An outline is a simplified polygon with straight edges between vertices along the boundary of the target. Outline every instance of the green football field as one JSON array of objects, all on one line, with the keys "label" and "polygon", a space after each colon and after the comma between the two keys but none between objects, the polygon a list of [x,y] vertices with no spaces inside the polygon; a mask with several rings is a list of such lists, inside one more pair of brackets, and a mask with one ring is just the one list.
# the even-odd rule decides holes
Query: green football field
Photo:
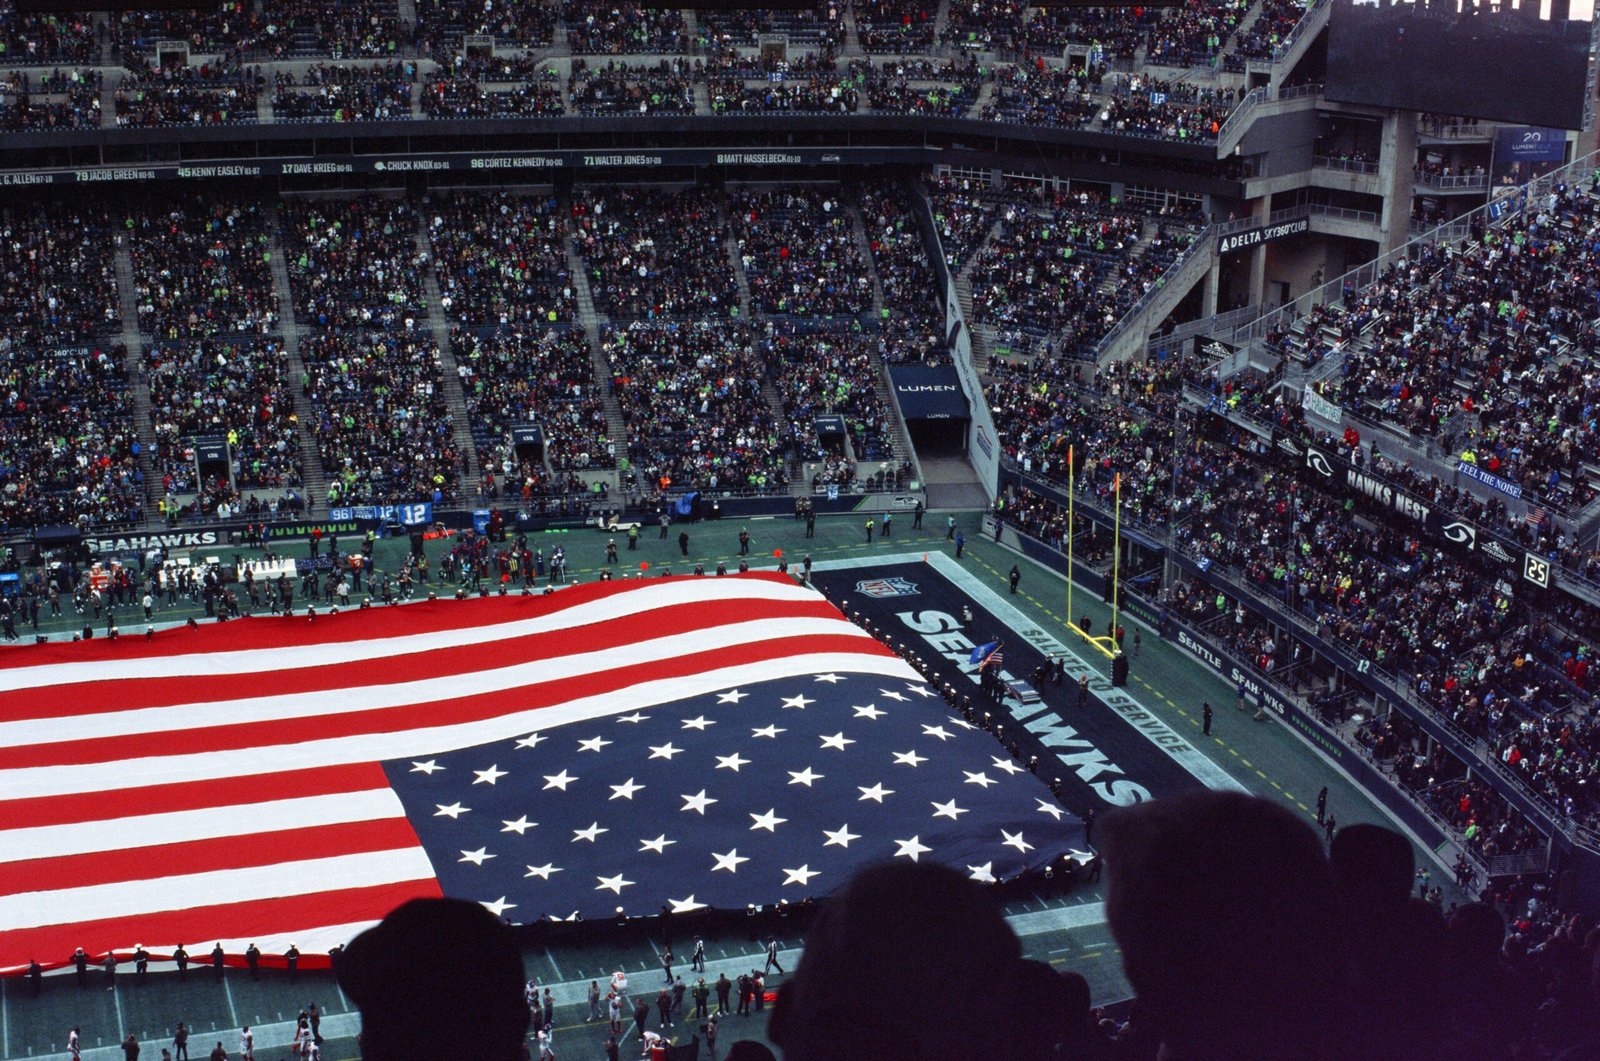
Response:
[{"label": "green football field", "polygon": [[[252,1025],[261,1061],[286,1061],[294,1016],[312,1000],[323,1010],[324,1061],[355,1058],[357,1018],[328,973],[302,972],[294,985],[279,971],[263,971],[259,982],[234,969],[218,984],[207,969],[192,968],[185,982],[164,971],[138,983],[125,962],[113,992],[95,970],[82,990],[69,970],[48,975],[37,999],[23,980],[0,980],[0,1060],[64,1055],[68,1030],[79,1026],[86,1061],[122,1061],[117,1044],[130,1032],[144,1045],[140,1061],[158,1061],[179,1019],[191,1027],[190,1053],[205,1058],[219,1040],[231,1058],[238,1053],[240,1026]],[[1302,737],[1276,722],[1258,723],[1233,710],[1233,689],[1146,629],[1128,690],[1142,705],[1245,788],[1312,818],[1317,790],[1327,785],[1330,811],[1343,823],[1395,824]],[[894,538],[866,543],[860,515],[820,517],[813,540],[804,538],[803,525],[786,517],[705,523],[690,527],[690,559],[680,557],[676,537],[662,541],[651,528],[632,552],[620,538],[619,574],[645,563],[686,575],[700,562],[711,572],[719,561],[737,569],[738,532],[750,530],[752,567],[775,566],[774,549],[796,564],[808,552],[819,565],[869,569],[879,559],[905,562],[952,552],[941,513],[928,515],[926,531],[912,531],[910,515],[896,515]],[[1097,1004],[1119,1001],[1130,994],[1105,917],[1100,884],[1081,884],[1067,894],[1025,895],[1010,902],[1006,910],[1028,956],[1084,974]],[[655,947],[669,942],[680,955],[688,952],[683,940],[653,940],[650,949],[596,943],[543,949],[525,954],[529,977],[551,987],[556,998],[556,1049],[561,1056],[599,1056],[605,1027],[587,1022],[587,983],[624,967],[636,985],[652,989],[661,976]],[[1072,648],[1074,635],[1065,627],[1066,591],[1063,579],[980,536],[977,514],[961,514],[957,521],[968,537],[960,567],[1053,637]],[[587,530],[530,536],[530,547],[566,547],[570,578],[589,581],[605,566],[606,534]],[[721,971],[733,977],[764,964],[764,948],[743,934],[707,938],[709,983]],[[763,1015],[724,1021],[718,1048],[742,1038],[763,1039]],[[1109,618],[1106,607],[1082,591],[1073,600],[1076,612],[1089,611],[1101,629]],[[68,604],[61,619],[43,623],[40,631],[57,635],[84,625]],[[376,549],[380,565],[398,565],[407,543],[387,540]],[[157,614],[157,622],[181,622],[200,610],[185,603]],[[1200,734],[1200,704],[1207,699],[1216,707],[1212,736]],[[1109,663],[1079,641],[1076,654],[1104,674]],[[785,969],[799,958],[802,940],[781,939]],[[142,630],[143,617],[126,608],[118,621],[126,633]],[[1024,572],[1017,596],[1010,596],[1005,578],[1014,563]],[[1443,867],[1434,865],[1434,880],[1445,885],[1447,902],[1459,900]],[[196,955],[210,950],[202,941],[188,941]],[[445,548],[436,541],[428,545],[430,560]],[[630,1034],[623,1056],[637,1052]],[[686,1040],[687,1022],[672,1030]],[[283,553],[305,547],[279,545]]]}]

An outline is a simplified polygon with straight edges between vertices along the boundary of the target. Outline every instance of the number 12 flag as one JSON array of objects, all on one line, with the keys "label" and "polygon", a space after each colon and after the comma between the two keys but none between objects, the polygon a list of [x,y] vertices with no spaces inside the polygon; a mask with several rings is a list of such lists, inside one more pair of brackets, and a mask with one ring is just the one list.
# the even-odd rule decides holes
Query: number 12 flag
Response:
[{"label": "number 12 flag", "polygon": [[828,895],[864,864],[902,858],[945,862],[979,879],[1006,879],[1085,847],[1082,825],[987,735],[954,717],[918,674],[814,592],[778,575],[592,583],[542,597],[438,601],[317,617],[251,619],[130,639],[9,649],[0,683],[0,970],[64,965],[77,946],[96,958],[142,945],[159,957],[182,945],[205,954],[219,941],[232,962],[253,942],[270,959],[296,944],[310,964],[411,897],[449,895],[478,901],[512,921],[727,908]]}]

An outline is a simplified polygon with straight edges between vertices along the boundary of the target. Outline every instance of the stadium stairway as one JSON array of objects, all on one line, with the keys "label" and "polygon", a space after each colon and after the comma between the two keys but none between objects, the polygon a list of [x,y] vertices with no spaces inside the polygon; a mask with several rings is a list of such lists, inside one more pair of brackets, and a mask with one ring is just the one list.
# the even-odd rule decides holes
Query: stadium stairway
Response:
[{"label": "stadium stairway", "polygon": [[143,366],[144,341],[138,325],[136,286],[129,238],[124,232],[115,237],[114,262],[121,320],[121,340],[127,351],[127,367],[133,404],[133,419],[141,449],[141,471],[144,476],[144,501],[146,518],[159,517],[158,504],[163,497],[162,478],[155,460],[156,440],[152,420],[152,405],[148,376]]},{"label": "stadium stairway", "polygon": [[934,46],[935,50],[939,49],[942,40],[949,23],[950,0],[940,0],[937,6],[933,34]]},{"label": "stadium stairway", "polygon": [[846,201],[845,208],[850,219],[855,242],[865,264],[872,286],[872,319],[879,322],[883,319],[885,303],[882,282],[877,270],[863,216],[857,203],[853,198]]},{"label": "stadium stairway", "polygon": [[477,498],[482,480],[482,464],[471,434],[471,421],[466,405],[457,361],[449,338],[449,321],[442,304],[442,295],[434,268],[431,243],[426,233],[420,230],[414,234],[418,253],[425,256],[429,264],[422,272],[424,297],[428,312],[429,327],[440,352],[442,383],[446,403],[451,412],[453,436],[462,461],[463,496]]},{"label": "stadium stairway", "polygon": [[730,265],[738,287],[740,315],[742,320],[753,323],[751,290],[740,255],[740,242],[737,231],[728,212],[726,200],[719,199],[719,203],[725,235],[723,242],[727,249]]},{"label": "stadium stairway", "polygon": [[277,200],[268,200],[268,231],[273,234],[270,247],[273,284],[279,303],[281,329],[296,397],[297,427],[303,461],[303,495],[307,516],[325,511],[329,479],[312,425],[316,415],[303,391],[307,370],[300,353],[301,327],[298,322],[287,266],[286,251],[282,238],[283,226]]},{"label": "stadium stairway", "polygon": [[102,76],[100,126],[105,129],[117,129],[117,122],[115,101],[117,85],[120,77],[111,71],[106,71]]},{"label": "stadium stairway", "polygon": [[1328,23],[1332,6],[1331,0],[1313,0],[1312,4],[1289,35],[1288,43],[1276,49],[1270,67],[1269,82],[1275,91],[1280,88],[1311,47],[1321,36],[1321,31]]},{"label": "stadium stairway", "polygon": [[975,267],[991,243],[1003,229],[1004,220],[998,216],[980,243],[968,257],[954,277],[954,283],[963,319],[967,324],[973,340],[974,367],[980,375],[985,374],[993,352],[993,327],[973,321],[973,300],[972,277]]},{"label": "stadium stairway", "polygon": [[[587,338],[596,383],[603,398],[608,434],[615,446],[619,458],[627,457],[629,433],[618,402],[611,388],[612,368],[602,349],[600,337],[601,318],[595,311],[587,267],[572,238],[569,228],[563,240],[576,303],[577,321],[583,328]],[[624,476],[619,472],[619,486]]]}]

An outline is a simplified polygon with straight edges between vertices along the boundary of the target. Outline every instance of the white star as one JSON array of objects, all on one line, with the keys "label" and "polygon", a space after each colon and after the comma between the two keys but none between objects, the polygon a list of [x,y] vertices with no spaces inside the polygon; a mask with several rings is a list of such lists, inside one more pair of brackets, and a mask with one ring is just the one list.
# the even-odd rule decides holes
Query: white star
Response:
[{"label": "white star", "polygon": [[942,742],[954,736],[941,726],[935,726],[923,724],[922,728],[925,735],[938,738]]},{"label": "white star", "polygon": [[474,771],[475,777],[473,784],[487,783],[494,786],[500,777],[507,776],[508,772],[499,770],[496,763],[486,770],[478,771]]},{"label": "white star", "polygon": [[645,716],[641,713],[636,712],[629,715],[619,716],[617,721],[623,723],[637,724],[647,720],[649,716]]},{"label": "white star", "polygon": [[725,854],[711,852],[716,863],[711,871],[726,870],[732,873],[736,873],[738,865],[750,860],[748,857],[738,856],[736,847]]},{"label": "white star", "polygon": [[782,702],[782,708],[794,708],[804,710],[807,705],[817,702],[813,699],[806,698],[802,694],[791,697],[784,698]]},{"label": "white star", "polygon": [[842,676],[831,673],[814,676],[815,680],[821,682],[826,682],[830,684],[835,684],[845,680]]},{"label": "white star", "polygon": [[824,846],[839,846],[847,849],[851,841],[860,838],[860,834],[850,834],[847,824],[834,831],[822,831],[827,838]]},{"label": "white star", "polygon": [[544,775],[545,784],[544,789],[558,788],[564,792],[569,784],[580,778],[570,775],[564,768],[558,775]]},{"label": "white star", "polygon": [[631,800],[636,792],[641,790],[646,786],[634,784],[634,780],[631,776],[627,781],[620,785],[609,786],[614,794],[609,799],[625,798]]},{"label": "white star", "polygon": [[859,801],[872,800],[882,804],[886,795],[893,794],[894,790],[888,790],[880,783],[876,783],[873,787],[856,786],[862,794]]},{"label": "white star", "polygon": [[803,771],[797,772],[789,771],[790,784],[803,784],[809,788],[815,780],[820,779],[825,776],[814,772],[809,766]]},{"label": "white star", "polygon": [[1042,813],[1050,814],[1055,820],[1062,820],[1063,816],[1063,812],[1060,807],[1040,799],[1035,798],[1038,805],[1038,810]]},{"label": "white star", "polygon": [[977,784],[986,789],[989,786],[997,783],[983,772],[976,773],[964,771],[966,783]]},{"label": "white star", "polygon": [[834,735],[821,737],[821,746],[824,748],[834,748],[838,750],[845,750],[846,745],[857,742],[852,739],[844,738],[842,731]]},{"label": "white star", "polygon": [[461,850],[462,857],[457,861],[464,862],[472,862],[473,864],[481,866],[484,861],[497,857],[493,854],[487,853],[485,847],[481,847],[474,851]]},{"label": "white star", "polygon": [[717,769],[727,768],[737,773],[742,765],[746,765],[751,761],[742,757],[737,752],[727,756],[717,756]]},{"label": "white star", "polygon": [[888,698],[903,702],[908,702],[908,698],[903,694],[897,691],[887,690],[880,690],[880,694]]},{"label": "white star", "polygon": [[603,747],[607,746],[613,742],[597,735],[596,737],[578,742],[579,750],[584,751],[600,752]]},{"label": "white star", "polygon": [[702,715],[694,719],[686,720],[682,723],[682,729],[694,729],[700,731],[704,730],[711,725],[715,724],[713,720],[709,720]]},{"label": "white star", "polygon": [[1002,829],[1003,843],[1004,846],[1013,846],[1021,853],[1026,853],[1026,851],[1034,849],[1034,845],[1028,843],[1024,840],[1022,831],[1012,834]]},{"label": "white star", "polygon": [[413,761],[411,772],[421,772],[429,776],[438,771],[446,769],[438,764],[434,758],[426,761]]},{"label": "white star", "polygon": [[919,763],[927,761],[927,757],[921,756],[913,750],[903,753],[893,753],[896,763],[916,767]]},{"label": "white star", "polygon": [[976,731],[977,727],[963,719],[958,718],[954,716],[948,716],[948,721],[957,726],[970,731]]},{"label": "white star", "polygon": [[524,738],[520,739],[516,742],[516,748],[526,748],[530,749],[534,748],[540,743],[546,739],[542,734],[535,732]]},{"label": "white star", "polygon": [[672,913],[685,913],[707,908],[707,904],[700,903],[696,901],[693,894],[682,900],[668,898]]},{"label": "white star", "polygon": [[542,866],[537,867],[530,865],[526,867],[528,871],[524,877],[532,877],[536,876],[549,881],[551,874],[563,871],[558,867],[554,867],[553,864],[547,863]]},{"label": "white star", "polygon": [[925,685],[907,685],[907,691],[924,698],[934,697],[936,694]]},{"label": "white star", "polygon": [[953,820],[958,820],[958,816],[963,813],[968,813],[967,809],[958,807],[953,799],[945,803],[934,802],[930,803],[935,809],[934,817],[947,817]]},{"label": "white star", "polygon": [[623,875],[619,874],[613,877],[605,877],[597,876],[598,885],[595,890],[610,890],[619,895],[623,887],[630,886],[636,883],[624,879]]},{"label": "white star", "polygon": [[498,917],[502,916],[506,910],[517,907],[517,904],[506,901],[506,897],[504,895],[492,902],[483,902],[482,905],[493,914]]},{"label": "white star", "polygon": [[639,852],[648,851],[653,851],[659,854],[664,854],[666,846],[672,845],[678,842],[674,840],[669,840],[662,834],[653,840],[640,839],[641,847]]},{"label": "white star", "polygon": [[597,821],[589,827],[574,831],[574,839],[570,842],[575,843],[581,840],[593,843],[595,842],[599,834],[609,831],[607,828],[599,827]]},{"label": "white star", "polygon": [[461,803],[457,802],[449,805],[436,805],[437,809],[436,816],[447,816],[457,820],[461,814],[470,812],[470,808],[464,807]]},{"label": "white star", "polygon": [[1013,775],[1024,772],[1022,768],[1017,766],[1014,762],[994,755],[992,758],[993,765],[998,769]]},{"label": "white star", "polygon": [[516,832],[519,836],[524,834],[528,828],[535,827],[538,823],[528,821],[525,814],[515,821],[503,820],[503,827],[502,832]]},{"label": "white star", "polygon": [[752,732],[753,738],[765,737],[775,739],[778,734],[782,732],[786,732],[786,729],[780,728],[770,724],[769,726],[760,728],[754,728]]},{"label": "white star", "polygon": [[920,854],[930,852],[932,849],[920,843],[919,837],[914,836],[908,840],[894,840],[899,847],[894,857],[908,857],[914,862],[919,861]]},{"label": "white star", "polygon": [[982,882],[993,883],[996,879],[992,873],[992,861],[976,866],[970,866],[965,867],[970,871],[970,879]]},{"label": "white star", "polygon": [[873,705],[867,705],[865,706],[854,706],[855,717],[864,717],[874,720],[883,716],[887,713]]},{"label": "white star", "polygon": [[682,752],[682,749],[677,748],[669,742],[669,743],[659,746],[650,746],[651,750],[650,759],[661,758],[670,761],[673,756]]},{"label": "white star", "polygon": [[786,876],[784,886],[795,884],[806,886],[811,878],[820,875],[820,871],[810,871],[808,864],[795,869],[782,869]]},{"label": "white star", "polygon": [[693,810],[704,816],[706,806],[719,801],[713,798],[708,798],[703,788],[697,795],[681,795],[686,802],[684,806],[680,809],[684,811]]},{"label": "white star", "polygon": [[731,703],[736,704],[741,700],[751,695],[736,689],[718,695],[718,703]]},{"label": "white star", "polygon": [[750,830],[764,829],[770,832],[775,832],[777,824],[787,823],[788,819],[777,817],[773,808],[764,814],[749,813],[753,823]]}]

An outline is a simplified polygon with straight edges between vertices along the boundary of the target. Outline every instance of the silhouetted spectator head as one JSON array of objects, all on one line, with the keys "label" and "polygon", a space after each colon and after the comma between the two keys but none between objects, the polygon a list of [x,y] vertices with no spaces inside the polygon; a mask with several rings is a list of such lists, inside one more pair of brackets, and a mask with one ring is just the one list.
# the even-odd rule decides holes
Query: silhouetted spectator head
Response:
[{"label": "silhouetted spectator head", "polygon": [[1067,1056],[1072,1057],[1078,1056],[1089,1038],[1092,1028],[1090,1023],[1092,1007],[1091,993],[1087,981],[1080,973],[1070,970],[1064,970],[1057,974],[1060,1002],[1062,1009],[1062,1027],[1061,1042],[1068,1047]]},{"label": "silhouetted spectator head", "polygon": [[1350,910],[1365,914],[1382,910],[1395,913],[1404,905],[1412,890],[1414,861],[1410,843],[1397,832],[1372,824],[1352,824],[1340,830],[1332,843],[1330,856],[1338,890]]},{"label": "silhouetted spectator head", "polygon": [[1452,951],[1457,959],[1480,965],[1492,965],[1500,959],[1505,936],[1505,923],[1500,913],[1489,904],[1476,902],[1466,904],[1456,909],[1450,916],[1448,923],[1448,936]]},{"label": "silhouetted spectator head", "polygon": [[[926,1059],[1034,1057],[1026,1045],[1025,1015],[1037,1008],[1038,1000],[1026,997],[1025,984],[1032,979],[1017,939],[989,894],[958,871],[931,864],[895,863],[864,869],[821,913],[807,936],[805,951],[793,976],[781,986],[767,1033],[788,1061],[834,1061],[846,1057],[871,1057],[878,1061],[922,1061]],[[894,979],[893,998],[880,996],[885,975]]]},{"label": "silhouetted spectator head", "polygon": [[733,1044],[726,1056],[726,1061],[777,1061],[776,1057],[770,1049],[761,1043],[751,1040],[742,1040]]},{"label": "silhouetted spectator head", "polygon": [[362,1012],[360,1047],[364,1061],[433,1061],[440,1041],[448,1041],[461,1056],[480,1061],[521,1061],[531,1014],[523,997],[524,967],[510,932],[479,904],[453,899],[414,899],[395,909],[377,926],[359,935],[345,951],[338,970],[339,985]]},{"label": "silhouetted spectator head", "polygon": [[1214,1058],[1319,1057],[1331,1021],[1324,1019],[1336,987],[1340,963],[1332,904],[1332,874],[1311,825],[1277,804],[1238,793],[1203,791],[1165,798],[1108,814],[1098,837],[1108,870],[1107,914],[1149,1030],[1161,1040],[1163,1056],[1186,1061]]}]

